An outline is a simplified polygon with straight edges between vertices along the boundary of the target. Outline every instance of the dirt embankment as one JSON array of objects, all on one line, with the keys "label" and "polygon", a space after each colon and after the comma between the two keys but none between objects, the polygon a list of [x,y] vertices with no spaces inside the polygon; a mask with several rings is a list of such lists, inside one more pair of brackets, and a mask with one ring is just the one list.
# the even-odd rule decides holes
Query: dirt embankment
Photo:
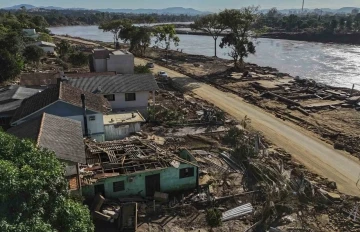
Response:
[{"label": "dirt embankment", "polygon": [[[321,84],[311,80],[296,80],[288,74],[280,73],[274,68],[266,67],[262,67],[252,64],[247,64],[245,70],[250,73],[245,77],[242,73],[232,72],[232,61],[217,58],[186,54],[174,51],[168,54],[168,68],[172,69],[194,78],[208,83],[222,90],[234,93],[244,98],[249,102],[262,108],[284,120],[298,125],[310,131],[314,132],[323,140],[333,145],[335,149],[345,150],[360,159],[360,92],[354,90],[352,94],[350,89],[332,87]],[[161,50],[149,49],[147,57],[155,60],[165,65],[162,59],[166,57],[165,52]]]}]

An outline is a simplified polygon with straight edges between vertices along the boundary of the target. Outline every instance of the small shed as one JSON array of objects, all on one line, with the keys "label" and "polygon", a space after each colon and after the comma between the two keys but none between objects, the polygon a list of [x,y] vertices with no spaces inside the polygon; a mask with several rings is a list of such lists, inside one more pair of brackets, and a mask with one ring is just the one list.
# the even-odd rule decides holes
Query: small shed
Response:
[{"label": "small shed", "polygon": [[41,47],[44,51],[44,52],[49,53],[55,53],[55,51],[56,45],[52,43],[43,41],[38,41],[38,42],[31,44],[34,45]]},{"label": "small shed", "polygon": [[141,123],[145,122],[145,120],[143,116],[137,111],[126,111],[120,113],[108,115],[103,116],[105,136],[105,140],[108,141],[123,139],[133,133],[139,132],[141,129]]}]

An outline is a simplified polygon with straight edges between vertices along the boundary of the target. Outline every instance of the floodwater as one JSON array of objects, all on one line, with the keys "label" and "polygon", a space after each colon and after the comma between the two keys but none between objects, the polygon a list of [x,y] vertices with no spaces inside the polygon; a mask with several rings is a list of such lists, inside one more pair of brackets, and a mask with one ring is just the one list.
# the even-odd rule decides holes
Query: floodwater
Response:
[{"label": "floodwater", "polygon": [[[281,72],[288,73],[294,76],[299,76],[303,78],[310,78],[316,81],[335,86],[352,88],[352,84],[356,84],[355,88],[360,89],[360,46],[336,44],[327,44],[310,42],[283,40],[275,39],[260,38],[256,40],[256,54],[244,59],[248,62],[254,63],[263,66],[268,66],[276,68]],[[179,35],[180,45],[176,48],[173,45],[172,49],[177,49],[182,50],[186,53],[193,54],[210,56],[214,56],[214,40],[209,36],[187,35]],[[69,26],[61,27],[49,28],[52,33],[60,35],[68,35],[88,39],[109,42],[113,42],[113,37],[111,33],[105,33],[96,26]],[[220,49],[218,46],[218,56],[222,58],[231,59],[228,55],[229,49]],[[218,43],[221,41],[219,37]]]}]

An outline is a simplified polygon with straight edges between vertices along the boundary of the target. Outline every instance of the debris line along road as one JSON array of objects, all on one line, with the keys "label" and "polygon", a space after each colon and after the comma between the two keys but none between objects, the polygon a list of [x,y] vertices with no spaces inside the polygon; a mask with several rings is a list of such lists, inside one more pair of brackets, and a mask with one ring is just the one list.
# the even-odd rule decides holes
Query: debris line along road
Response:
[{"label": "debris line along road", "polygon": [[[360,191],[356,185],[360,172],[360,162],[348,154],[344,152],[333,149],[333,147],[317,138],[313,133],[291,123],[277,118],[273,115],[266,112],[258,107],[245,102],[243,99],[236,95],[224,92],[207,84],[197,81],[189,77],[177,72],[155,64],[153,71],[157,73],[164,70],[174,82],[181,87],[194,93],[201,98],[213,104],[238,120],[242,120],[246,116],[250,117],[252,126],[257,130],[263,133],[264,136],[277,146],[284,149],[291,154],[297,160],[304,165],[310,170],[333,181],[335,181],[340,191],[346,194],[360,196]],[[148,62],[143,59],[136,58],[134,63],[143,65]]]}]

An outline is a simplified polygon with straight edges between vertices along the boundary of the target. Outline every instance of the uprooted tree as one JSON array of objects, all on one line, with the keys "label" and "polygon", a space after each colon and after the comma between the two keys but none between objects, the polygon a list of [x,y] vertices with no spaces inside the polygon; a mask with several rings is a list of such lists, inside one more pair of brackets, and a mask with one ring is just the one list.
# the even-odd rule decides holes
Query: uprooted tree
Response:
[{"label": "uprooted tree", "polygon": [[210,14],[202,17],[198,19],[192,24],[191,25],[191,29],[193,30],[197,30],[202,31],[210,35],[214,40],[215,45],[214,50],[215,48],[215,55],[213,56],[217,57],[217,40],[218,38],[221,34],[227,27],[222,23],[218,14]]},{"label": "uprooted tree", "polygon": [[64,167],[56,158],[53,152],[36,147],[34,143],[28,140],[20,140],[4,132],[0,132],[0,231],[12,232],[27,231],[47,232],[51,231],[78,232],[90,232],[94,230],[89,210],[80,203],[71,199],[68,192],[67,183],[64,177]]},{"label": "uprooted tree", "polygon": [[225,36],[222,40],[220,44],[220,48],[226,47],[230,48],[229,56],[233,58],[235,68],[243,67],[244,63],[243,59],[250,54],[254,54],[256,52],[254,43],[251,40],[252,25],[256,22],[257,17],[256,13],[257,9],[256,7],[247,7],[239,10],[234,9],[229,10],[227,9],[219,13],[220,20],[226,27],[230,29],[230,33]]}]

